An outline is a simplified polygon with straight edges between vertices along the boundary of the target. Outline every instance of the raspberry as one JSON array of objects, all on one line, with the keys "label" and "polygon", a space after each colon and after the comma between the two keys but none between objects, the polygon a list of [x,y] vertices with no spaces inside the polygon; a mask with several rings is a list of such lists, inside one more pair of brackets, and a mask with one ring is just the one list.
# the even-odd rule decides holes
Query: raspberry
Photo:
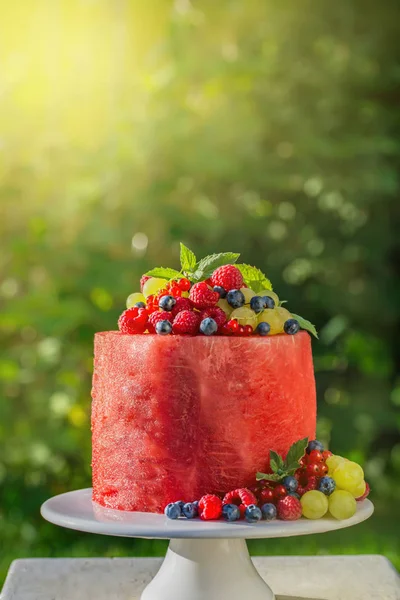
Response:
[{"label": "raspberry", "polygon": [[172,316],[174,317],[179,313],[185,310],[187,310],[191,311],[192,307],[192,305],[189,299],[187,298],[182,297],[178,297],[177,299],[176,297],[176,303],[174,307],[171,312]]},{"label": "raspberry", "polygon": [[[318,486],[318,478],[314,476],[308,477],[308,480],[305,482],[301,479],[299,483],[298,487],[296,491],[301,496],[305,494],[307,492],[312,490],[316,490]],[[306,484],[304,486],[303,483],[305,483]]]},{"label": "raspberry", "polygon": [[211,308],[207,308],[200,312],[201,320],[208,318],[210,318],[214,319],[217,324],[219,329],[224,325],[226,321],[226,317],[225,313],[221,308],[217,307],[213,307]]},{"label": "raspberry", "polygon": [[172,317],[171,312],[163,311],[157,311],[150,314],[148,321],[148,330],[153,333],[155,330],[156,323],[160,321],[167,320],[171,322],[172,322]]},{"label": "raspberry", "polygon": [[240,289],[244,285],[243,277],[241,273],[238,268],[233,265],[225,265],[216,269],[213,273],[211,278],[212,286],[218,286],[224,288],[228,292],[233,289]]},{"label": "raspberry", "polygon": [[147,275],[142,275],[141,279],[140,280],[140,288],[141,292],[143,291],[143,287],[147,280],[148,281],[151,277]]},{"label": "raspberry", "polygon": [[257,499],[253,493],[249,489],[245,488],[241,488],[228,492],[224,497],[222,502],[225,506],[225,504],[234,504],[244,508],[252,504],[257,504]]},{"label": "raspberry", "polygon": [[213,291],[205,282],[200,282],[195,284],[194,284],[190,291],[190,295],[189,296],[190,300],[195,307],[199,309],[203,309],[212,307],[216,305],[220,297],[218,293]]},{"label": "raspberry", "polygon": [[300,501],[294,496],[289,495],[279,500],[276,505],[277,509],[277,514],[279,519],[291,521],[299,519],[302,515],[302,507]]},{"label": "raspberry", "polygon": [[173,333],[183,335],[185,334],[190,335],[194,335],[198,332],[201,320],[199,315],[191,311],[187,310],[183,310],[174,318],[173,323]]},{"label": "raspberry", "polygon": [[200,499],[198,507],[199,515],[202,520],[214,520],[219,519],[222,513],[222,503],[219,497],[215,495],[210,494],[206,494]]},{"label": "raspberry", "polygon": [[121,333],[129,334],[133,334],[144,333],[147,326],[148,317],[148,313],[146,309],[142,308],[133,307],[126,310],[120,315],[118,322],[118,326]]}]

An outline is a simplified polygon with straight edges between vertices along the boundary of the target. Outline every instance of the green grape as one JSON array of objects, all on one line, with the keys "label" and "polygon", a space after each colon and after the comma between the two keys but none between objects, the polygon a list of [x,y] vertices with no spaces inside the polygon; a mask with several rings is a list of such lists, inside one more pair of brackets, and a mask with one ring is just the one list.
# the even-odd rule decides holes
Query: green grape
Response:
[{"label": "green grape", "polygon": [[359,485],[364,479],[364,472],[360,465],[351,461],[344,461],[337,466],[332,475],[337,487],[342,490],[345,490],[353,494],[357,491]]},{"label": "green grape", "polygon": [[344,458],[338,455],[331,455],[326,461],[326,465],[328,466],[329,470],[329,476],[333,476],[332,475],[334,471],[340,463],[344,462],[345,460]]},{"label": "green grape", "polygon": [[279,298],[277,294],[271,290],[262,290],[262,291],[257,293],[256,295],[261,296],[268,296],[272,298],[275,302],[275,307],[279,306]]},{"label": "green grape", "polygon": [[328,497],[329,511],[331,515],[335,518],[339,520],[343,520],[349,518],[355,514],[356,510],[356,501],[350,492],[343,490],[336,490]]},{"label": "green grape", "polygon": [[326,514],[328,510],[328,497],[320,491],[312,490],[307,492],[301,497],[300,501],[302,506],[303,516],[309,519],[313,519],[313,520],[322,518]]},{"label": "green grape", "polygon": [[146,303],[146,299],[144,295],[143,294],[138,292],[139,293],[133,293],[129,295],[126,301],[126,305],[128,309],[132,307],[138,302],[142,302]]},{"label": "green grape", "polygon": [[234,310],[233,311],[230,316],[231,319],[236,319],[239,323],[239,324],[244,326],[247,325],[251,325],[255,329],[258,323],[257,320],[257,316],[254,311],[247,307],[243,306]]},{"label": "green grape", "polygon": [[226,299],[220,298],[221,299],[217,302],[217,306],[219,307],[225,312],[227,319],[230,319],[230,316],[233,310],[233,309],[228,303]]},{"label": "green grape", "polygon": [[259,295],[249,288],[240,288],[240,290],[243,294],[245,298],[245,304],[249,304],[252,297]]},{"label": "green grape", "polygon": [[291,318],[291,314],[285,308],[281,307],[277,307],[273,309],[266,309],[259,314],[258,319],[258,323],[265,322],[269,323],[270,327],[270,335],[278,334],[284,332],[284,325],[285,321]]},{"label": "green grape", "polygon": [[365,480],[363,480],[356,486],[352,489],[350,493],[355,497],[353,498],[357,498],[362,497],[366,490],[366,484]]},{"label": "green grape", "polygon": [[143,287],[143,294],[146,298],[150,295],[156,294],[159,290],[165,287],[168,282],[166,279],[158,278],[153,278],[153,277],[146,281],[146,282]]}]

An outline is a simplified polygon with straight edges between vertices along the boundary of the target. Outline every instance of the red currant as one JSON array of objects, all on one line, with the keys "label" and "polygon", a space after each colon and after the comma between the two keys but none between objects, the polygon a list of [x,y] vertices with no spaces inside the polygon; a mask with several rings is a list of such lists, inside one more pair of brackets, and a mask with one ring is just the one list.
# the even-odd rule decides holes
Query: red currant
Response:
[{"label": "red currant", "polygon": [[305,467],[308,463],[308,456],[307,454],[305,455],[300,459],[299,464],[303,467]]},{"label": "red currant", "polygon": [[232,331],[229,327],[227,323],[225,323],[220,329],[220,333],[223,335],[232,335]]},{"label": "red currant", "polygon": [[322,454],[325,461],[331,456],[334,454],[330,451],[328,450],[324,450]]},{"label": "red currant", "polygon": [[251,325],[245,325],[244,328],[244,335],[251,335],[253,333],[253,329]]},{"label": "red currant", "polygon": [[278,484],[274,489],[273,491],[274,499],[277,500],[286,496],[287,495],[287,491],[283,484]]},{"label": "red currant", "polygon": [[274,490],[273,490],[269,488],[265,488],[259,493],[259,497],[260,503],[261,505],[265,503],[273,503],[275,499],[274,496]]},{"label": "red currant", "polygon": [[227,325],[231,332],[235,333],[237,332],[239,328],[239,324],[237,320],[236,319],[232,319],[228,321],[226,325]]},{"label": "red currant", "polygon": [[171,287],[170,293],[175,297],[180,297],[182,293],[182,290],[177,286],[175,285]]},{"label": "red currant", "polygon": [[178,280],[177,284],[181,291],[189,291],[191,286],[191,282],[187,279],[185,278],[181,278],[183,279]]},{"label": "red currant", "polygon": [[323,476],[327,475],[329,470],[328,466],[324,463],[322,463],[318,466],[320,467],[320,472],[321,476]]},{"label": "red currant", "polygon": [[319,476],[321,471],[320,470],[320,463],[315,463],[311,462],[307,465],[306,470],[307,475],[312,476]]},{"label": "red currant", "polygon": [[312,450],[309,455],[309,462],[312,463],[319,463],[324,461],[322,453],[318,450]]},{"label": "red currant", "polygon": [[241,325],[240,324],[237,331],[238,335],[245,335],[245,327]]}]

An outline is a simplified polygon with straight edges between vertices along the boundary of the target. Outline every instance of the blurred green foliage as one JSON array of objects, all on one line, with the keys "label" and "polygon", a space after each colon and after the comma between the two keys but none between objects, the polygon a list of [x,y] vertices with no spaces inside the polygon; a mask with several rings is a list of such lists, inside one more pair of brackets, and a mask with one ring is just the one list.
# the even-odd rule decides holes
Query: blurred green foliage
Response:
[{"label": "blurred green foliage", "polygon": [[[93,2],[37,0],[34,26],[9,37],[13,8],[4,2],[10,22],[3,18],[0,56],[6,77],[0,102],[1,351],[0,458],[0,563],[3,576],[13,557],[148,554],[162,552],[163,542],[119,540],[64,531],[42,521],[38,507],[50,495],[90,485],[90,395],[93,333],[114,328],[128,294],[138,289],[139,276],[155,264],[177,266],[180,239],[201,255],[215,251],[241,251],[243,260],[263,268],[291,309],[318,324],[321,341],[313,343],[319,403],[319,435],[336,451],[362,462],[372,487],[376,516],[358,528],[317,537],[255,543],[250,547],[256,552],[376,552],[385,554],[400,567],[399,548],[400,443],[399,298],[399,124],[400,68],[396,1],[256,1],[151,2],[135,5],[127,0]],[[35,39],[49,24],[55,33],[48,39]]]}]

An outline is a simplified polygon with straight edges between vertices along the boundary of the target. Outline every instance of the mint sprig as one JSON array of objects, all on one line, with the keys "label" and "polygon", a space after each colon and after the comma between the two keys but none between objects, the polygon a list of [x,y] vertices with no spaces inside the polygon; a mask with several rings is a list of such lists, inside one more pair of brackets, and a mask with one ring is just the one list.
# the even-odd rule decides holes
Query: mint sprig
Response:
[{"label": "mint sprig", "polygon": [[318,339],[318,334],[316,329],[314,325],[309,321],[300,316],[293,313],[291,313],[293,318],[297,320],[300,326],[300,328],[309,332],[315,337]]},{"label": "mint sprig", "polygon": [[196,266],[197,262],[196,256],[193,251],[192,251],[181,242],[180,245],[180,259],[182,271],[186,274],[187,273],[192,273]]},{"label": "mint sprig", "polygon": [[273,290],[272,285],[270,281],[264,274],[261,270],[253,266],[245,264],[237,264],[236,266],[241,272],[245,282],[248,287],[257,293],[263,290]]},{"label": "mint sprig", "polygon": [[285,476],[293,474],[300,466],[299,461],[304,456],[308,443],[308,438],[303,438],[292,445],[288,452],[285,460],[277,453],[271,449],[270,454],[270,467],[273,472],[268,474],[257,471],[256,478],[257,481],[264,480],[276,482],[282,480]]},{"label": "mint sprig", "polygon": [[191,275],[193,281],[200,281],[209,278],[212,274],[214,270],[221,266],[229,264],[234,264],[238,259],[240,255],[238,253],[227,252],[223,253],[213,254],[207,256],[199,261],[196,265],[195,270]]},{"label": "mint sprig", "polygon": [[174,269],[167,267],[155,267],[145,274],[151,277],[157,277],[166,279],[170,280],[172,279],[176,279],[182,277],[182,273]]}]

